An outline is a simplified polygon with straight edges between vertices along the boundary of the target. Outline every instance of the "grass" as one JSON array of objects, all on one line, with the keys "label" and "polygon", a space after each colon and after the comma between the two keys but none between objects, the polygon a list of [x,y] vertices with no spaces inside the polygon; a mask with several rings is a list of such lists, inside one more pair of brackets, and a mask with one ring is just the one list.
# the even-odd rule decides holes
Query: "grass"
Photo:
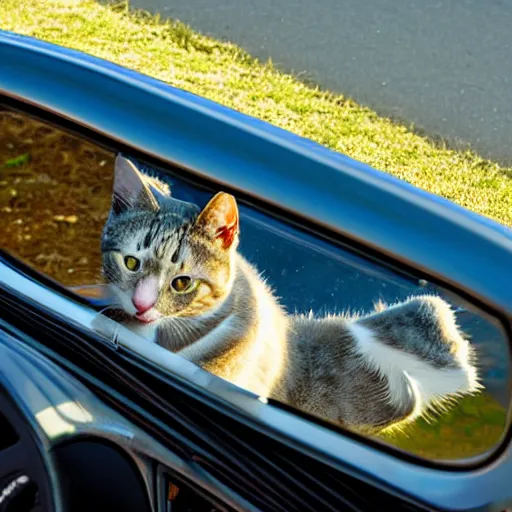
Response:
[{"label": "grass", "polygon": [[487,393],[482,393],[478,395],[465,397],[461,400],[457,404],[441,414],[428,419],[422,418],[396,432],[383,433],[378,437],[386,442],[406,451],[428,459],[458,459],[481,455],[486,452],[494,449],[503,435],[506,425],[506,410]]},{"label": "grass", "polygon": [[338,151],[507,225],[512,226],[512,169],[503,167],[468,151],[463,152],[451,150],[383,117],[351,100],[303,83],[296,77],[277,71],[271,63],[261,63],[236,46],[200,35],[179,22],[163,21],[157,16],[128,9],[127,4],[102,5],[92,0],[1,0],[0,5],[0,28],[35,37],[92,54],[155,77],[176,86],[264,120]]}]

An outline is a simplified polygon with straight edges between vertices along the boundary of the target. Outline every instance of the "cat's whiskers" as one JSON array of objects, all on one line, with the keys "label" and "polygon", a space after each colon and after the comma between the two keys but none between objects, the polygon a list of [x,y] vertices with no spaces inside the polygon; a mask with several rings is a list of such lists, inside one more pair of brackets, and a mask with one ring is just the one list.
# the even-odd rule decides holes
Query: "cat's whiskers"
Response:
[{"label": "cat's whiskers", "polygon": [[186,319],[180,317],[179,322],[183,330],[187,333],[193,338],[197,338],[201,333],[200,329],[197,327],[193,325],[193,323]]},{"label": "cat's whiskers", "polygon": [[179,339],[181,339],[185,338],[185,334],[183,328],[178,320],[178,318],[174,317],[169,317],[167,318],[168,322],[168,325],[170,325],[172,330],[173,330]]}]

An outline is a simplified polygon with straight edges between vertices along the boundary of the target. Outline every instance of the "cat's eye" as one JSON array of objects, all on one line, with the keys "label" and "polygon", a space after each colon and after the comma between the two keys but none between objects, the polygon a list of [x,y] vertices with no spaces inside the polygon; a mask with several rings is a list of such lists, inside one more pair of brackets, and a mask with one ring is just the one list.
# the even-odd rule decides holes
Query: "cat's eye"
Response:
[{"label": "cat's eye", "polygon": [[137,271],[140,267],[140,260],[136,258],[133,256],[128,255],[124,257],[124,262],[127,269],[133,272]]},{"label": "cat's eye", "polygon": [[196,289],[200,281],[195,280],[188,276],[184,275],[180,276],[174,278],[171,282],[171,287],[175,293],[189,293]]}]

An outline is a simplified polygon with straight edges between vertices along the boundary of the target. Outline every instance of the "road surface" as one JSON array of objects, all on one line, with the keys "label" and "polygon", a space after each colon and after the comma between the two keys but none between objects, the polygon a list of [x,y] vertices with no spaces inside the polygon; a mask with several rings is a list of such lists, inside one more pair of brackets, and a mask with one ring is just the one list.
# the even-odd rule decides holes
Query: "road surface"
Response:
[{"label": "road surface", "polygon": [[179,19],[200,31],[235,43],[264,60],[270,57],[280,69],[300,73],[324,87],[345,94],[385,115],[401,120],[432,136],[441,136],[457,147],[465,147],[469,144],[481,155],[512,164],[512,0],[344,0],[216,0],[131,0],[131,5]]}]

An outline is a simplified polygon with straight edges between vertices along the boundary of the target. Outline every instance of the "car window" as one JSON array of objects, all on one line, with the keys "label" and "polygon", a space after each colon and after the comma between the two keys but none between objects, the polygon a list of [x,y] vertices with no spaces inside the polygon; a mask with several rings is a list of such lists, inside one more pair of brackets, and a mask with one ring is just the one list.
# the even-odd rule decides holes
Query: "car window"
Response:
[{"label": "car window", "polygon": [[[285,222],[237,198],[239,253],[257,270],[238,284],[241,295],[250,297],[243,302],[245,327],[226,331],[237,336],[229,350],[249,344],[255,323],[263,327],[257,333],[266,339],[259,347],[272,353],[269,360],[284,359],[274,376],[277,398],[335,426],[346,428],[428,459],[457,460],[479,456],[498,446],[506,426],[509,397],[510,360],[507,341],[498,323],[449,292],[428,282],[423,276],[407,274],[352,249]],[[111,276],[102,271],[102,251],[120,251],[114,230],[102,249],[102,233],[111,208],[115,166],[125,165],[157,181],[145,182],[153,196],[159,196],[154,183],[166,182],[176,200],[197,205],[197,211],[181,205],[171,215],[203,213],[204,226],[193,236],[200,237],[215,225],[223,243],[195,255],[194,266],[215,274],[217,282],[229,282],[219,248],[231,243],[226,231],[236,226],[230,200],[194,181],[184,171],[157,168],[129,155],[121,155],[27,115],[6,109],[0,112],[0,200],[2,248],[39,271],[79,293],[81,288],[106,282]],[[139,252],[152,250],[152,243],[165,228],[147,224],[147,248],[134,248],[136,256],[123,252],[121,261],[133,274],[123,290],[133,303],[146,300],[148,293],[134,297],[137,287],[136,268],[144,263]],[[166,347],[187,350],[179,341],[187,339],[192,328],[186,322],[194,310],[181,308],[174,313],[179,320],[170,340],[165,338]],[[236,385],[265,386],[251,372],[260,354],[240,349],[243,373]],[[172,301],[184,301],[189,275],[173,277],[165,285],[173,289]],[[197,361],[208,370],[231,379],[221,356],[214,364],[203,355]],[[202,322],[216,328],[215,307],[197,310]],[[138,221],[133,216],[124,221],[123,230],[133,230]],[[259,300],[266,293],[277,306],[265,307]],[[176,249],[178,262],[181,252],[199,250],[192,245]],[[422,398],[429,406],[419,412],[416,397]],[[123,321],[135,323],[137,332],[148,333],[131,317]],[[217,207],[208,209],[213,197],[219,197]],[[457,322],[453,322],[444,308],[451,308]],[[277,332],[269,327],[287,324]],[[118,298],[115,307],[124,309]],[[190,220],[192,227],[200,221]],[[410,300],[414,296],[427,298]]]}]

